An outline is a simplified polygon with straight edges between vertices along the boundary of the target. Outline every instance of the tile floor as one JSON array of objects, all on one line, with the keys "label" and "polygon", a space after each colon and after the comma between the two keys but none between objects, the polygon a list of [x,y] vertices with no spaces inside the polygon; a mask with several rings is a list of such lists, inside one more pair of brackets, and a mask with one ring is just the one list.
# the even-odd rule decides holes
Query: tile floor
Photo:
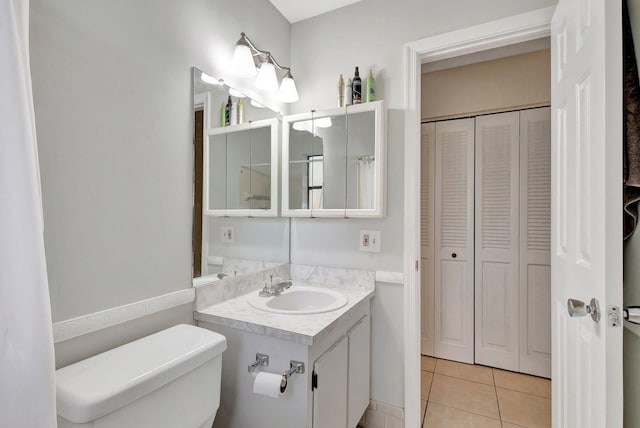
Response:
[{"label": "tile floor", "polygon": [[551,380],[477,365],[472,365],[422,356],[421,387],[422,420],[423,428],[454,428],[458,427],[481,428],[551,427]]}]

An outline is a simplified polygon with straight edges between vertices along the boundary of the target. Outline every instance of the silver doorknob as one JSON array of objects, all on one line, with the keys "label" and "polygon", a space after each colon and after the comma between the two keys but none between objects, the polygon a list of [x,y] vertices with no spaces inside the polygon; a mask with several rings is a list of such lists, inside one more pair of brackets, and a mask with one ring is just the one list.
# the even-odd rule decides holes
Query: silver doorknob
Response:
[{"label": "silver doorknob", "polygon": [[600,309],[598,301],[594,298],[592,298],[589,305],[584,302],[580,300],[574,299],[568,299],[567,304],[568,313],[572,317],[581,317],[590,314],[594,322],[599,322],[601,315]]},{"label": "silver doorknob", "polygon": [[627,321],[636,324],[640,324],[640,307],[635,306],[637,307],[625,307],[623,310],[623,318]]}]

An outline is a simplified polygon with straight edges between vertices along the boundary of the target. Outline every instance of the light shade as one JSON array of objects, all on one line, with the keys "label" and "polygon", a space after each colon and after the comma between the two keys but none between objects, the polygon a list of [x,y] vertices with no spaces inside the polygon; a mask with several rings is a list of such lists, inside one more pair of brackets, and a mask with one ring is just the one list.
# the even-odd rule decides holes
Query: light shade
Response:
[{"label": "light shade", "polygon": [[271,92],[274,92],[278,90],[278,81],[276,73],[275,67],[270,57],[266,57],[268,58],[260,65],[257,76],[256,81],[256,86],[260,89]]},{"label": "light shade", "polygon": [[257,72],[253,58],[252,52],[250,48],[246,43],[242,37],[236,45],[231,65],[231,73],[239,77],[251,77],[255,76]]},{"label": "light shade", "polygon": [[289,70],[287,72],[282,80],[279,91],[278,98],[281,102],[289,103],[298,102],[299,98],[298,92],[294,80]]}]

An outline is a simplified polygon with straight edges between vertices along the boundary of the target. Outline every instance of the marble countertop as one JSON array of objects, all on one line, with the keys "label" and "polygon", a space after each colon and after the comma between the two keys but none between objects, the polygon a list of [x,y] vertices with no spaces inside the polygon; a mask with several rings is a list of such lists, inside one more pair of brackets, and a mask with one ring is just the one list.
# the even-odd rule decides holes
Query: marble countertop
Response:
[{"label": "marble countertop", "polygon": [[374,289],[357,286],[333,285],[328,284],[294,280],[292,288],[297,287],[313,286],[331,289],[340,292],[348,298],[347,305],[334,311],[316,314],[294,315],[281,314],[266,312],[256,309],[249,305],[248,297],[259,292],[255,291],[200,309],[196,313],[196,320],[221,325],[294,342],[310,346],[318,336],[332,329],[339,321],[341,317],[360,304],[369,301],[374,295]]}]

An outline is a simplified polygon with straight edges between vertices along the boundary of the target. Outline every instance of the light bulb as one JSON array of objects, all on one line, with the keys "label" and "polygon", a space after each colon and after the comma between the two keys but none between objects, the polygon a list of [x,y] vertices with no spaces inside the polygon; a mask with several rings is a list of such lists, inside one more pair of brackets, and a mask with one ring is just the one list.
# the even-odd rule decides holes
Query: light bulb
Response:
[{"label": "light bulb", "polygon": [[244,36],[237,42],[231,64],[231,73],[240,77],[251,77],[255,76],[257,72],[250,47],[245,43]]},{"label": "light bulb", "polygon": [[272,59],[268,56],[265,62],[262,63],[259,68],[256,80],[256,86],[260,89],[271,92],[274,92],[278,90],[278,80],[276,74],[275,67],[271,60]]},{"label": "light bulb", "polygon": [[299,98],[298,92],[294,80],[289,70],[287,72],[282,80],[279,91],[278,98],[281,102],[289,103],[298,102]]}]

